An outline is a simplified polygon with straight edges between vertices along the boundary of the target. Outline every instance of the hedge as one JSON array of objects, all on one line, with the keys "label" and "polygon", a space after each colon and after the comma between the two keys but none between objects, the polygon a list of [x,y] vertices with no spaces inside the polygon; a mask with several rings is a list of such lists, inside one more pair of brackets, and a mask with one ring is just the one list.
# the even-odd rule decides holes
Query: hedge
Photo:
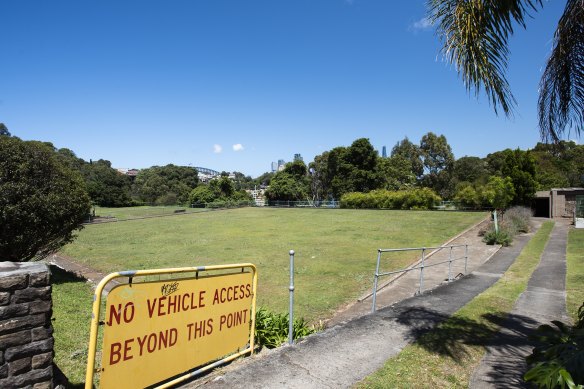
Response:
[{"label": "hedge", "polygon": [[442,200],[435,192],[428,188],[415,189],[399,191],[375,190],[367,193],[355,192],[345,194],[341,197],[340,204],[340,208],[359,209],[430,209]]}]

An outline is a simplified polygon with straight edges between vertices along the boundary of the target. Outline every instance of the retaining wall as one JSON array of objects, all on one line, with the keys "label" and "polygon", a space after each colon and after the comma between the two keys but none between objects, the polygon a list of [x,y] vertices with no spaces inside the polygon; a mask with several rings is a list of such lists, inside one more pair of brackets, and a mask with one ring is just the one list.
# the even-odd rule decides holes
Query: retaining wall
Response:
[{"label": "retaining wall", "polygon": [[52,387],[53,367],[53,341],[51,321],[52,307],[50,279],[50,273],[47,265],[39,263],[26,263],[0,262],[0,388],[26,388],[43,389]]}]

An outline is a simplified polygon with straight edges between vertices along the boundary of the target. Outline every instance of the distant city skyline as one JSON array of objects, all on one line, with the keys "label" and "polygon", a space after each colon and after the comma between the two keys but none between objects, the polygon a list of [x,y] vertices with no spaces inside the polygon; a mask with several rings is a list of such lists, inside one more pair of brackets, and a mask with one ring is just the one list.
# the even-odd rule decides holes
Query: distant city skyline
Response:
[{"label": "distant city skyline", "polygon": [[426,18],[425,0],[401,2],[350,0],[274,2],[270,1],[114,1],[84,2],[64,0],[58,2],[5,0],[0,3],[0,11],[4,18],[0,44],[4,53],[0,74],[0,119],[15,137],[52,142],[57,148],[68,148],[85,160],[107,159],[117,168],[144,168],[156,165],[204,166],[220,171],[238,171],[256,177],[271,169],[270,162],[300,152],[307,165],[317,155],[339,146],[348,146],[357,138],[367,138],[382,155],[382,145],[390,148],[406,136],[415,144],[429,131],[446,136],[456,158],[468,155],[480,157],[505,148],[533,148],[540,139],[536,111],[539,80],[550,50],[554,31],[564,6],[563,2],[544,2],[543,8],[526,20],[526,30],[517,25],[510,43],[508,78],[517,102],[517,110],[511,119],[496,115],[483,94],[469,95],[454,69],[446,65],[439,54],[440,44]]}]

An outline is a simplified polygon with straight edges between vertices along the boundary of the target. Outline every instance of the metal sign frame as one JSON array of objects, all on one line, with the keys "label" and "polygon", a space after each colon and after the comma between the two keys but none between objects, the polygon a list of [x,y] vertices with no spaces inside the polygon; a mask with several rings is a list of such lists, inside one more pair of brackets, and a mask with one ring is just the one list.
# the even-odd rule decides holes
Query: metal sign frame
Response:
[{"label": "metal sign frame", "polygon": [[178,274],[193,273],[197,274],[201,272],[237,269],[250,269],[252,273],[252,304],[250,314],[250,325],[249,346],[243,350],[216,361],[201,368],[183,375],[159,386],[156,388],[167,388],[196,376],[203,372],[235,359],[248,353],[253,354],[255,346],[255,324],[257,285],[257,269],[255,265],[250,263],[242,263],[238,264],[190,267],[126,271],[112,273],[103,278],[97,286],[94,294],[91,323],[85,386],[86,389],[92,389],[95,371],[95,362],[97,347],[98,334],[101,314],[102,294],[106,285],[116,278],[129,278],[131,284],[133,278],[147,276],[167,274]]}]

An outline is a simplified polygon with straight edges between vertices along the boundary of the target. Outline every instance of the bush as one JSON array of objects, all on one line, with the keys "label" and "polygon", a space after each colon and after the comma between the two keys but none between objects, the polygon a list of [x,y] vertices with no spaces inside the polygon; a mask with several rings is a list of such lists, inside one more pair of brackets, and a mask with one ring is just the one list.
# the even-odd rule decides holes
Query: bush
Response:
[{"label": "bush", "polygon": [[532,354],[525,359],[531,368],[524,376],[525,381],[530,381],[543,388],[567,387],[572,388],[582,388],[584,384],[584,302],[578,311],[578,319],[574,326],[570,326],[558,321],[552,321],[555,327],[548,325],[543,325],[538,328],[536,334],[532,339],[538,341],[539,345],[533,349]]},{"label": "bush", "polygon": [[533,212],[530,208],[518,206],[516,206],[507,210],[504,214],[503,222],[510,224],[515,231],[525,233],[530,231],[530,220],[533,215]]},{"label": "bush", "polygon": [[509,246],[512,242],[513,238],[513,234],[507,229],[501,226],[498,232],[496,232],[494,226],[490,226],[488,230],[483,234],[483,240],[486,244],[490,245],[499,244],[505,247]]},{"label": "bush", "polygon": [[499,220],[499,231],[495,232],[494,223],[490,224],[485,231],[480,231],[479,234],[483,236],[483,241],[489,245],[500,244],[505,247],[510,245],[514,237],[519,233],[529,232],[530,228],[530,219],[532,215],[531,209],[524,207],[517,206],[511,208],[505,212]]},{"label": "bush", "polygon": [[431,209],[434,205],[440,201],[440,197],[429,188],[416,189],[400,191],[376,190],[366,193],[357,192],[347,193],[341,197],[340,204],[340,208],[363,209]]},{"label": "bush", "polygon": [[45,257],[74,239],[73,231],[80,228],[90,211],[90,202],[83,179],[78,172],[74,171],[63,162],[52,145],[34,141],[23,141],[17,138],[0,136],[0,261],[26,261]]},{"label": "bush", "polygon": [[[264,308],[259,308],[256,312],[256,327],[255,336],[257,343],[268,348],[274,348],[279,346],[288,341],[289,319],[289,314],[279,314],[271,312]],[[316,332],[316,328],[308,326],[304,319],[294,319],[293,328],[293,339],[297,339],[302,338]]]}]

